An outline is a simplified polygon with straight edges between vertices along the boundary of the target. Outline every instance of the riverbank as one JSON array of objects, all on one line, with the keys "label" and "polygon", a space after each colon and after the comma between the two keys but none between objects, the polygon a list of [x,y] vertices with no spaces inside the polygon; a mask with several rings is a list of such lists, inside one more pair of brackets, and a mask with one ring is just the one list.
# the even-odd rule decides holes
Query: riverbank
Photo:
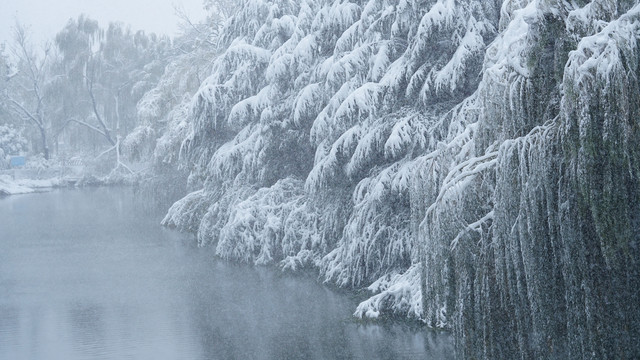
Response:
[{"label": "riverbank", "polygon": [[45,179],[15,179],[9,175],[0,175],[0,196],[24,194],[43,191],[47,191],[54,188],[67,187],[75,184],[74,180],[66,178],[58,178],[60,177]]},{"label": "riverbank", "polygon": [[0,170],[0,196],[4,196],[48,191],[55,188],[60,188],[72,186],[85,176],[86,169],[81,162],[75,161],[45,160],[38,156],[29,158],[27,162],[21,166],[8,169],[4,169]]},{"label": "riverbank", "polygon": [[76,171],[71,171],[61,168],[57,168],[46,171],[35,171],[32,169],[20,169],[0,171],[0,196],[4,196],[24,194],[39,192],[44,192],[59,188],[97,186],[120,185],[132,185],[137,183],[139,179],[136,174],[125,175],[111,174],[107,176],[97,176],[92,174]]}]

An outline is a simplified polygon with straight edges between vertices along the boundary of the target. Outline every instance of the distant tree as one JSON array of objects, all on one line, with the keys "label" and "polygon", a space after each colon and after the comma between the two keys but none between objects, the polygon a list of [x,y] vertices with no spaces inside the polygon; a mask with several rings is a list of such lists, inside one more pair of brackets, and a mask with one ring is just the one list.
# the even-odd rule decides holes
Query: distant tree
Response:
[{"label": "distant tree", "polygon": [[[6,56],[6,47],[3,42],[0,46],[0,94],[4,94],[11,71],[9,63]],[[7,110],[5,101],[0,101],[0,122],[5,124],[9,123],[11,118]]]},{"label": "distant tree", "polygon": [[242,6],[242,1],[230,0],[204,0],[203,3],[204,9],[208,11],[210,16],[216,15],[226,20],[237,13],[238,9]]},{"label": "distant tree", "polygon": [[69,96],[65,96],[63,112],[68,115],[67,123],[75,123],[89,129],[91,133],[100,135],[110,147],[97,157],[112,151],[116,153],[116,167],[125,166],[120,159],[120,140],[137,126],[136,105],[145,92],[156,84],[165,66],[165,54],[170,47],[170,40],[165,37],[159,37],[154,34],[148,35],[141,31],[134,33],[119,23],[111,23],[106,30],[101,29],[96,21],[81,16],[76,20],[72,19],[56,37],[56,45],[61,54],[58,66],[65,75],[60,85]]},{"label": "distant tree", "polygon": [[238,12],[241,7],[242,2],[231,0],[203,0],[203,9],[207,14],[206,18],[200,22],[194,22],[190,16],[183,7],[178,6],[174,6],[175,12],[180,21],[179,25],[183,33],[177,44],[177,48],[180,52],[185,53],[189,52],[201,47],[206,47],[218,49],[218,45],[219,36],[225,22]]},{"label": "distant tree", "polygon": [[17,21],[13,29],[13,40],[10,46],[11,55],[15,62],[10,68],[9,72],[4,76],[2,100],[11,116],[19,118],[35,127],[39,135],[40,141],[39,149],[43,152],[45,159],[49,159],[50,154],[49,145],[49,134],[51,125],[49,117],[49,105],[46,93],[49,79],[48,70],[50,62],[51,48],[50,44],[45,44],[40,55],[34,49],[30,42],[27,29]]}]

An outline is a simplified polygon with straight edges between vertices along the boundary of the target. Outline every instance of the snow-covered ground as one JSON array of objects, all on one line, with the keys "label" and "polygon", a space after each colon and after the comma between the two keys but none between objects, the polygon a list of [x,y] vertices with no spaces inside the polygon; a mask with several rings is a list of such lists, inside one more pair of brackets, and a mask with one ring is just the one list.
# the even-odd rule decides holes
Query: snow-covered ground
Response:
[{"label": "snow-covered ground", "polygon": [[0,175],[0,195],[11,195],[31,193],[38,191],[45,191],[53,188],[67,186],[72,183],[70,179],[65,177],[55,177],[47,179],[15,179],[10,175]]},{"label": "snow-covered ground", "polygon": [[22,194],[36,192],[47,191],[53,188],[70,186],[76,183],[85,176],[85,167],[81,164],[63,165],[53,161],[47,161],[36,157],[27,162],[26,166],[10,169],[0,170],[0,196]]}]

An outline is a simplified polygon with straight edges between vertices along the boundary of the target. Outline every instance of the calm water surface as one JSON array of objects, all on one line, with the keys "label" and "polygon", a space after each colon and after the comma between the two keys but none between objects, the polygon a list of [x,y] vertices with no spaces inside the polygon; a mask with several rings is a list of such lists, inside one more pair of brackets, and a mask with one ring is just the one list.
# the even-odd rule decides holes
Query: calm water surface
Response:
[{"label": "calm water surface", "polygon": [[391,325],[359,324],[350,317],[358,303],[347,295],[331,290],[308,277],[283,274],[277,270],[237,265],[215,260],[211,249],[197,249],[190,237],[158,226],[162,214],[147,210],[129,189],[89,189],[85,190],[67,190],[0,198],[0,359],[338,359],[436,359],[452,357],[450,337],[398,324]]}]

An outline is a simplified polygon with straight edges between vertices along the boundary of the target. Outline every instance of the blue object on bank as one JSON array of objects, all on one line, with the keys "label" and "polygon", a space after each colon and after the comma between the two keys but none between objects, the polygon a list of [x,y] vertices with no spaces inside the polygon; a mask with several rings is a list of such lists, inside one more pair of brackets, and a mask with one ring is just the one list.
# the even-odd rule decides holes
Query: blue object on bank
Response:
[{"label": "blue object on bank", "polygon": [[13,167],[17,167],[24,166],[26,162],[26,160],[24,156],[12,156],[10,159],[10,166]]}]

